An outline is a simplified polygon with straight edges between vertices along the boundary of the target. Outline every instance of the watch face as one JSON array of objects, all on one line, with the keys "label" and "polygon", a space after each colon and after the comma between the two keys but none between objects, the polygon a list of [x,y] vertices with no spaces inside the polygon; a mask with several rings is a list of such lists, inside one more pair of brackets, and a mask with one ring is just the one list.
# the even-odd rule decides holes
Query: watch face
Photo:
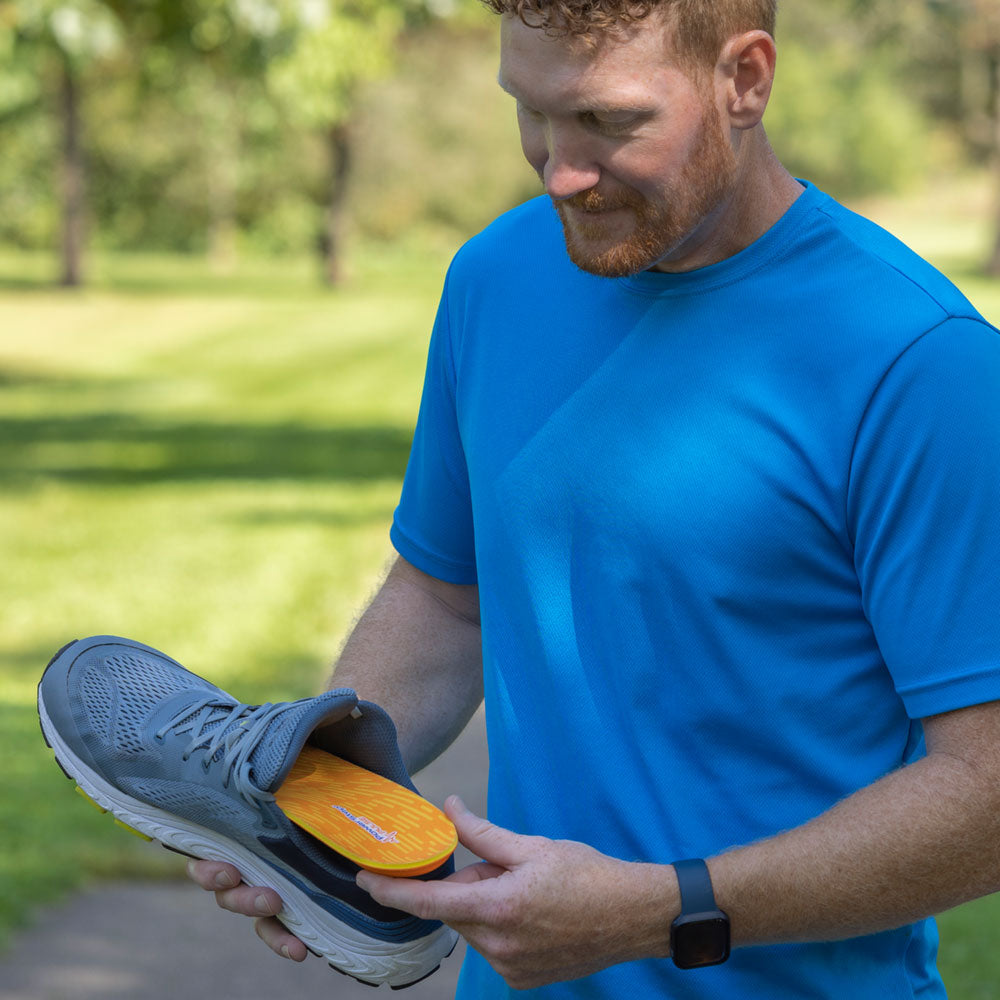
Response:
[{"label": "watch face", "polygon": [[728,958],[730,951],[730,936],[728,920],[723,917],[711,917],[706,919],[692,919],[688,923],[681,917],[674,925],[673,958],[676,965],[681,968],[697,968],[721,963]]}]

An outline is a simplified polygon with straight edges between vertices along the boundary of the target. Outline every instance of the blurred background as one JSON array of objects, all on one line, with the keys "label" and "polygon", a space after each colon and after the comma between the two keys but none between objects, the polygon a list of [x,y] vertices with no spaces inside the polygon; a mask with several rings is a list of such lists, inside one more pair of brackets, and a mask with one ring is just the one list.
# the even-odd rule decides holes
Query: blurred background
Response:
[{"label": "blurred background", "polygon": [[[540,191],[537,179],[520,156],[512,103],[496,86],[496,21],[473,0],[0,0],[0,627],[0,939],[30,919],[40,905],[105,875],[177,876],[177,860],[120,834],[72,793],[41,741],[34,710],[35,682],[52,653],[72,637],[105,632],[129,635],[163,649],[248,702],[306,696],[321,683],[359,605],[377,584],[390,553],[386,532],[405,465],[420,390],[427,339],[449,255],[496,215]],[[948,273],[991,321],[1000,323],[1000,8],[995,0],[782,0],[778,83],[766,121],[774,147],[790,168],[886,226]],[[990,897],[941,918],[945,977],[956,1000],[995,998],[1000,987],[1000,906]]]}]

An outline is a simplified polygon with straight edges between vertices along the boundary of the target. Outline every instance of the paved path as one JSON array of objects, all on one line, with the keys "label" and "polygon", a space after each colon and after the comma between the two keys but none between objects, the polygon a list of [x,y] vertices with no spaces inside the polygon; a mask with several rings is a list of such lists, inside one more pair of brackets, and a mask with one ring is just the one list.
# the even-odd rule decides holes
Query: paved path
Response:
[{"label": "paved path", "polygon": [[[402,992],[382,987],[379,993],[334,972],[312,956],[299,965],[275,956],[255,937],[249,920],[217,909],[212,899],[185,879],[181,882],[117,883],[95,887],[59,906],[42,911],[32,928],[14,937],[8,950],[0,955],[0,1000],[231,1000],[369,1000],[399,996],[400,1000],[447,1000],[452,997],[465,946],[463,942],[433,977]],[[481,709],[452,748],[415,779],[423,795],[439,805],[451,792],[459,792],[472,810],[485,810],[487,755]],[[461,847],[457,862],[465,865],[472,857]]]}]

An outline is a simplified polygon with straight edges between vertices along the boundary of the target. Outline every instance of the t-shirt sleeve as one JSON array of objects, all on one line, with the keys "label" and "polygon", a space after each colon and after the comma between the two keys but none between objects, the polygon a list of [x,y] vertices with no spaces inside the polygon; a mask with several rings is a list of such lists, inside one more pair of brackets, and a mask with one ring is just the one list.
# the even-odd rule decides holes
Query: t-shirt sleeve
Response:
[{"label": "t-shirt sleeve", "polygon": [[876,388],[859,427],[854,450],[848,494],[848,514],[864,608],[882,654],[910,717],[919,718],[1000,698],[1000,344],[1000,333],[982,321],[952,318],[923,335],[897,358]]},{"label": "t-shirt sleeve", "polygon": [[469,480],[456,409],[456,371],[449,308],[450,277],[446,282],[431,338],[421,404],[400,500],[390,532],[390,539],[400,555],[428,575],[454,584],[475,584],[477,580]]}]

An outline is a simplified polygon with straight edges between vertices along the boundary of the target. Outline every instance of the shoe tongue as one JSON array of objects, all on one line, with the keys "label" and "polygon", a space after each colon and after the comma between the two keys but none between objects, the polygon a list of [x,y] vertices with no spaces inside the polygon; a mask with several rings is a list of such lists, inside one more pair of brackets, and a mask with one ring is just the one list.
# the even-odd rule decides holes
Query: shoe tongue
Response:
[{"label": "shoe tongue", "polygon": [[358,704],[357,694],[352,690],[340,689],[326,692],[316,697],[293,703],[285,710],[276,715],[249,756],[254,784],[265,792],[274,792],[286,777],[310,735],[318,726],[332,723],[348,716]]}]

